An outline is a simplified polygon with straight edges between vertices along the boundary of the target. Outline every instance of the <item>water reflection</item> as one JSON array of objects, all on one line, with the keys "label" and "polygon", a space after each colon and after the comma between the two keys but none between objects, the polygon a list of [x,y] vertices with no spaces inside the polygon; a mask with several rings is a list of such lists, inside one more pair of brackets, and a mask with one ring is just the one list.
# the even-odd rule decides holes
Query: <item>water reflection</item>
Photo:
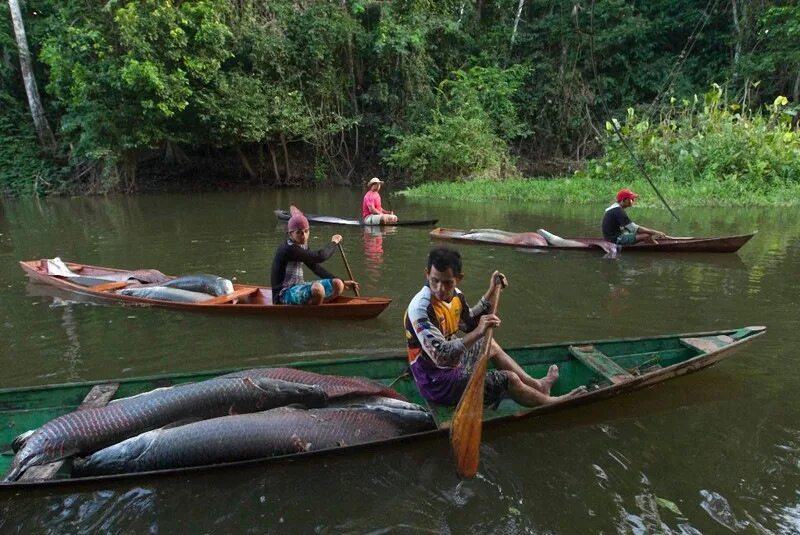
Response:
[{"label": "water reflection", "polygon": [[[792,402],[800,385],[795,369],[800,333],[797,318],[800,215],[790,210],[706,209],[685,212],[674,234],[735,234],[757,228],[762,231],[737,254],[623,254],[613,261],[596,254],[569,251],[523,254],[509,247],[461,246],[467,275],[461,289],[474,301],[484,292],[491,269],[503,269],[512,283],[501,304],[502,326],[495,334],[503,345],[643,336],[766,323],[770,331],[755,345],[708,370],[633,394],[546,418],[484,430],[480,478],[466,483],[457,480],[446,439],[278,465],[144,480],[53,492],[21,492],[0,501],[0,532],[353,532],[714,533],[721,532],[800,533],[800,405]],[[81,296],[26,282],[17,260],[57,255],[97,265],[159,268],[166,273],[206,271],[251,282],[265,282],[273,249],[285,236],[285,223],[277,223],[272,210],[295,202],[312,213],[350,214],[362,192],[338,189],[199,195],[152,195],[128,198],[0,200],[0,273],[3,387],[357,356],[379,349],[394,355],[402,352],[402,316],[408,301],[423,282],[424,253],[433,245],[425,228],[374,229],[321,227],[311,233],[319,247],[333,232],[344,234],[355,277],[364,277],[363,295],[388,295],[396,300],[380,317],[368,322],[317,322],[192,314],[165,309],[78,305]],[[443,226],[467,228],[557,229],[565,235],[597,235],[599,207],[519,204],[422,203],[396,197],[396,211],[419,218],[439,218]],[[644,208],[640,217],[658,228],[670,224],[667,213]]]},{"label": "water reflection", "polygon": [[79,364],[81,363],[80,348],[80,341],[78,335],[78,326],[72,306],[70,304],[62,305],[54,301],[54,306],[58,306],[63,310],[62,323],[68,341],[65,348],[64,357],[68,380],[76,380],[80,378],[78,371]]},{"label": "water reflection", "polygon": [[364,226],[362,235],[364,254],[366,264],[366,268],[371,280],[376,282],[380,280],[383,269],[384,255],[384,236],[395,234],[399,227]]}]

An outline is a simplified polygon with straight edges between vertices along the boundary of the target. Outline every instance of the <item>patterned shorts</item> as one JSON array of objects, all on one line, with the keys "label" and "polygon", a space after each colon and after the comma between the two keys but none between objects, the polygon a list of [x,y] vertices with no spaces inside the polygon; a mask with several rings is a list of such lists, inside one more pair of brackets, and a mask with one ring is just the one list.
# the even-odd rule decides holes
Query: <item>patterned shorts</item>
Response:
[{"label": "patterned shorts", "polygon": [[634,233],[629,231],[625,231],[617,238],[616,243],[619,245],[631,245],[636,243],[636,233]]},{"label": "patterned shorts", "polygon": [[[495,405],[508,396],[508,377],[505,372],[494,369],[488,369],[485,376],[484,385],[484,405]],[[485,341],[485,337],[481,337],[467,352],[462,358],[463,369],[466,373],[462,374],[458,390],[463,393],[467,385],[480,356]]]},{"label": "patterned shorts", "polygon": [[[282,304],[300,305],[310,303],[312,294],[311,289],[313,282],[306,282],[308,283],[296,284],[282,291],[280,295],[280,300]],[[332,279],[322,279],[314,282],[318,282],[323,286],[325,293],[325,298],[330,297],[333,293],[333,284]]]}]

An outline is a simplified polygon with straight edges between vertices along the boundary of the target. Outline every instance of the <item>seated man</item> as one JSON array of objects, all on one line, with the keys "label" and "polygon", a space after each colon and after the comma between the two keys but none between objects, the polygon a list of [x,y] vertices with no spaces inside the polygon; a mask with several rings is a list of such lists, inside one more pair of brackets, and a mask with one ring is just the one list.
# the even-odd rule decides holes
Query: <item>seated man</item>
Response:
[{"label": "seated man", "polygon": [[362,202],[362,216],[364,225],[380,225],[393,224],[397,223],[398,218],[392,211],[388,211],[382,208],[381,203],[381,198],[378,192],[384,182],[374,176],[368,183],[368,190],[364,196]]},{"label": "seated man", "polygon": [[624,210],[630,207],[639,195],[624,187],[616,195],[617,202],[606,208],[602,222],[603,239],[618,245],[630,245],[641,242],[657,243],[657,239],[669,238],[663,232],[645,227],[632,222]]},{"label": "seated man", "polygon": [[[425,272],[427,283],[410,303],[404,319],[411,371],[421,395],[429,401],[445,405],[457,405],[481,353],[487,327],[500,325],[500,318],[490,313],[490,305],[501,285],[506,283],[504,275],[494,271],[488,290],[475,307],[469,308],[457,285],[463,278],[461,256],[457,251],[441,246],[430,251]],[[551,366],[545,378],[537,379],[530,376],[492,339],[488,354],[497,369],[488,371],[485,380],[484,401],[488,406],[508,396],[521,405],[528,406],[549,403],[561,398],[575,395],[584,391],[583,386],[563,396],[550,396],[551,386],[558,380],[559,373],[557,365]],[[461,338],[455,337],[459,329],[467,334]]]},{"label": "seated man", "polygon": [[[358,287],[357,282],[350,280],[344,281],[325,270],[320,264],[332,256],[342,239],[341,235],[333,235],[329,244],[323,249],[316,251],[309,251],[307,245],[310,234],[308,219],[293,205],[291,211],[292,215],[288,222],[288,240],[284,241],[276,250],[271,268],[271,284],[274,304],[312,304],[316,305],[333,300],[340,295],[345,287],[353,289]],[[305,283],[303,275],[303,264],[310,268],[321,280]]]}]

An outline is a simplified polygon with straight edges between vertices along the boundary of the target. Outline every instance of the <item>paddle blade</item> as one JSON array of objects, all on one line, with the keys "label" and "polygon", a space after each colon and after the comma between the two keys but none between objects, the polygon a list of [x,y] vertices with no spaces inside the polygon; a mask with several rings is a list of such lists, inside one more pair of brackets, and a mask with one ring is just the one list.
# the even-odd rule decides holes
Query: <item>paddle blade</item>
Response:
[{"label": "paddle blade", "polygon": [[483,415],[484,385],[487,363],[486,352],[484,352],[471,377],[456,409],[451,423],[450,436],[451,445],[456,462],[456,468],[460,477],[468,479],[475,476],[478,469]]}]

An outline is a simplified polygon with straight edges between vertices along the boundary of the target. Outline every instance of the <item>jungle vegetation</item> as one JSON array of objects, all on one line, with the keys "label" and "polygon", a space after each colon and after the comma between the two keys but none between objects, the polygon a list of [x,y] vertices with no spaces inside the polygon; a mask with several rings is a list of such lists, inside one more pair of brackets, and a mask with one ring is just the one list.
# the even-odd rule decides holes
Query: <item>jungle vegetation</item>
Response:
[{"label": "jungle vegetation", "polygon": [[651,0],[576,0],[570,3],[551,0],[360,0],[107,0],[11,0],[0,9],[0,192],[13,195],[82,194],[140,191],[149,187],[192,187],[210,183],[233,187],[360,183],[377,173],[418,185],[447,181],[520,181],[521,177],[563,175],[597,181],[640,180],[642,166],[661,181],[725,191],[733,195],[794,187],[800,180],[800,143],[796,116],[800,92],[800,8],[795,0]]}]

